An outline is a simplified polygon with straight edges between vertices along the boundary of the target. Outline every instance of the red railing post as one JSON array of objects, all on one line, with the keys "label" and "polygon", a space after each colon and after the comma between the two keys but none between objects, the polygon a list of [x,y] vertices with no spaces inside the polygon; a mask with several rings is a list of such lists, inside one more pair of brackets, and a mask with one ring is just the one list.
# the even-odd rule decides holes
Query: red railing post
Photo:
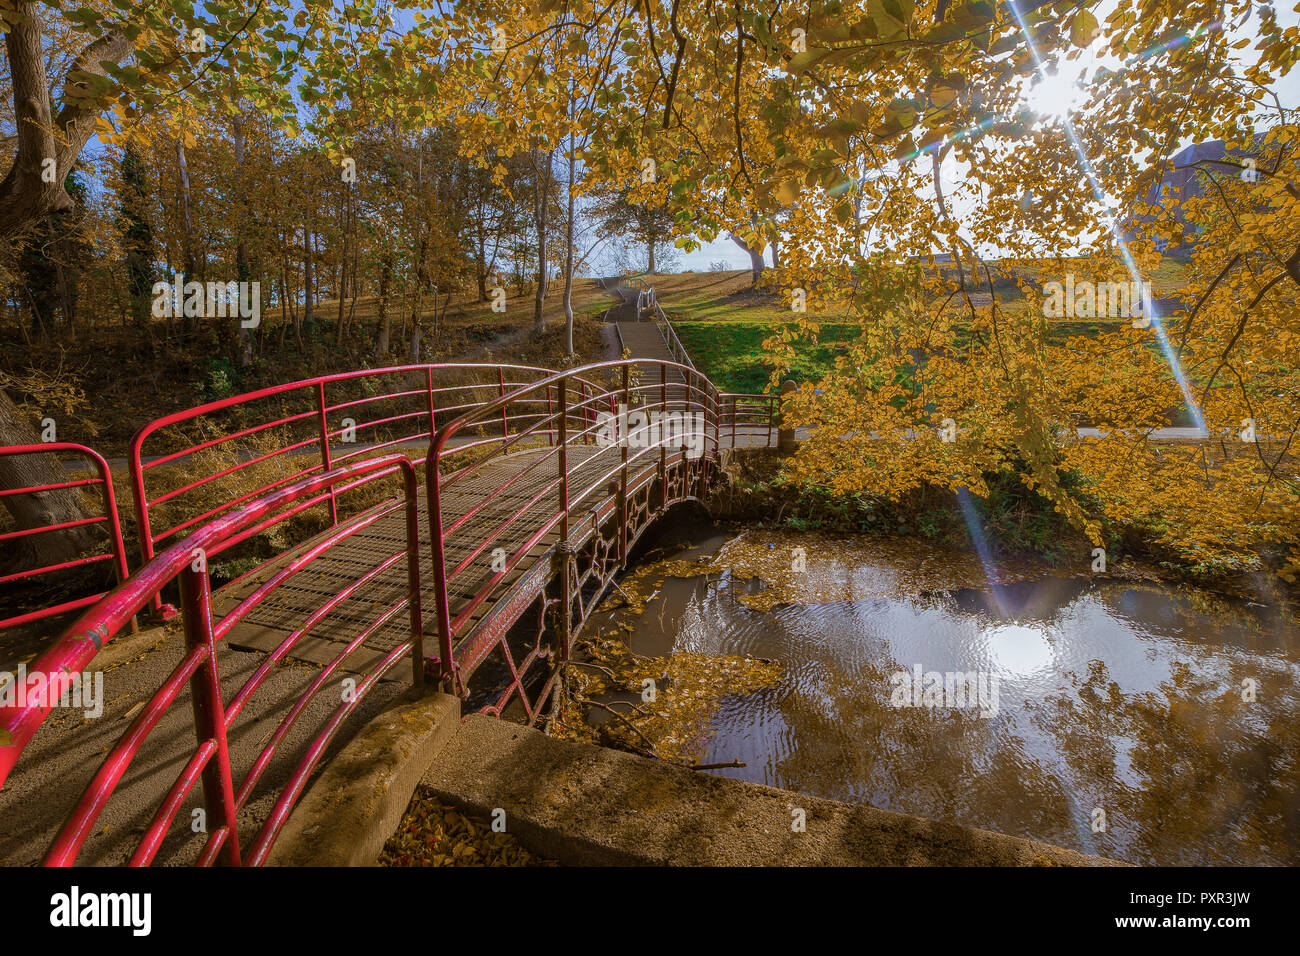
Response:
[{"label": "red railing post", "polygon": [[[627,510],[628,458],[629,435],[621,435],[620,439],[621,453],[621,472],[617,498],[617,508],[619,524],[619,542],[618,555],[620,564],[626,563],[628,550],[628,515]],[[627,409],[630,404],[630,364],[624,364],[622,371],[622,408]]]},{"label": "red railing post", "polygon": [[[502,427],[502,432],[503,450],[508,443],[508,421],[506,408],[503,404],[501,413]],[[503,369],[498,368],[499,397],[503,399],[505,395],[504,376]]]},{"label": "red railing post", "polygon": [[585,445],[594,443],[595,437],[592,431],[594,420],[594,410],[591,406],[587,383],[583,380],[582,387],[583,417],[584,441]]},{"label": "red railing post", "polygon": [[560,595],[561,607],[559,635],[559,660],[568,660],[571,647],[571,632],[572,602],[570,572],[571,548],[569,541],[569,504],[567,447],[568,381],[567,377],[560,381],[558,388],[558,452],[560,539],[557,549],[560,577]]},{"label": "red railing post", "polygon": [[[433,366],[431,365],[426,367],[426,388],[428,405],[429,423],[429,427],[428,434],[431,443],[436,429],[436,411],[434,395],[433,378]],[[501,370],[498,369],[499,375]]]},{"label": "red railing post", "polygon": [[547,412],[547,416],[551,423],[547,429],[548,447],[555,445],[555,437],[552,401],[551,394],[551,386],[548,385],[546,390]]},{"label": "red railing post", "polygon": [[[193,563],[181,571],[180,582],[185,638],[188,648],[205,648],[205,660],[191,679],[191,693],[197,742],[201,748],[208,739],[215,745],[215,751],[204,767],[202,777],[207,823],[213,839],[222,829],[226,830],[221,851],[224,863],[234,866],[240,865],[236,804],[226,734],[226,722],[212,627],[210,584],[204,557],[203,570],[196,570]],[[215,822],[217,830],[210,830]]]},{"label": "red railing post", "polygon": [[[325,385],[322,381],[318,383],[317,390],[319,414],[319,424],[323,472],[327,472],[332,469],[326,409],[325,390]],[[337,524],[337,509],[336,494],[332,485],[329,490],[331,526]]]},{"label": "red railing post", "polygon": [[[118,585],[128,578],[130,573],[123,540],[111,472],[106,460],[95,452],[93,461],[102,478],[104,487],[104,501],[110,536],[115,558],[115,569]],[[131,618],[130,628],[132,635],[139,632],[138,615]]]},{"label": "red railing post", "polygon": [[434,595],[439,633],[439,660],[438,679],[444,691],[454,693],[454,663],[452,657],[451,625],[448,603],[448,591],[440,493],[439,454],[435,444],[431,448],[426,467],[426,479],[428,502],[428,518],[430,527],[432,568],[434,576]]},{"label": "red railing post", "polygon": [[700,387],[704,394],[703,409],[704,418],[702,434],[700,436],[701,451],[700,458],[701,498],[707,496],[710,472],[708,443],[710,419],[713,426],[713,448],[715,456],[720,443],[720,425],[718,415],[717,394],[712,385],[704,376],[699,376],[701,382]]},{"label": "red railing post", "polygon": [[663,507],[667,507],[669,496],[667,468],[667,444],[664,433],[668,413],[667,370],[666,365],[660,364],[660,387],[660,425],[658,437],[660,444],[659,476],[661,487],[661,503]]},{"label": "red railing post", "polygon": [[702,376],[709,393],[714,429],[714,441],[713,454],[715,459],[719,456],[721,447],[722,405],[722,398],[721,394],[708,379]]},{"label": "red railing post", "polygon": [[422,687],[425,682],[425,670],[420,573],[420,552],[418,510],[418,484],[413,466],[402,471],[406,500],[407,565],[408,569],[408,600],[411,629],[413,679],[415,687]]}]

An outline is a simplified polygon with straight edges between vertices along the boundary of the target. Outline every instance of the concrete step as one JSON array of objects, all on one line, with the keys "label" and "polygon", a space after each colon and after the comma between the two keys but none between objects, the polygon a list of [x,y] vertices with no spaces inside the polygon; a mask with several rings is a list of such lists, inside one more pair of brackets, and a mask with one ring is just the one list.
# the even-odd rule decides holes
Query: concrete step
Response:
[{"label": "concrete step", "polygon": [[[569,865],[791,865],[814,866],[875,865],[1050,865],[1089,866],[1122,864],[1036,841],[960,825],[834,801],[706,773],[589,744],[557,740],[531,728],[476,713],[462,722],[451,741],[437,754],[421,781],[445,802],[483,817],[504,809],[506,830],[535,852]],[[797,830],[793,822],[802,817],[806,828]]]}]

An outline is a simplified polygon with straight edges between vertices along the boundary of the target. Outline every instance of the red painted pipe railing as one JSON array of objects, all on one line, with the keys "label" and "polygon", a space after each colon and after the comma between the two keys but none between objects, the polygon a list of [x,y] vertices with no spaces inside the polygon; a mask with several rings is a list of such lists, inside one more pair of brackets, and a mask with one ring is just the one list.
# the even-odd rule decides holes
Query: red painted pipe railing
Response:
[{"label": "red painted pipe railing", "polygon": [[[423,453],[439,418],[448,419],[530,381],[552,375],[549,370],[527,366],[447,363],[397,366],[334,374],[270,387],[216,401],[162,417],[145,425],[131,440],[129,462],[142,561],[148,562],[162,545],[223,512],[308,475],[330,470],[335,465],[418,442]],[[338,521],[336,496],[332,490],[310,505],[327,507],[330,524]],[[160,597],[153,610],[167,613]],[[168,448],[152,450],[170,436]],[[243,538],[225,543],[228,548]]]},{"label": "red painted pipe railing", "polygon": [[[198,744],[158,806],[130,861],[142,866],[152,862],[192,789],[201,783],[209,828],[199,863],[258,864],[264,862],[306,783],[342,724],[380,678],[409,655],[415,683],[423,683],[425,668],[421,618],[416,466],[405,455],[394,453],[303,478],[207,523],[158,554],[126,582],[97,601],[29,671],[29,675],[73,675],[83,673],[101,649],[168,584],[180,579],[186,654],[111,750],[52,844],[46,865],[71,865],[151,732],[189,685]],[[217,644],[258,605],[316,558],[350,537],[404,507],[406,538],[399,548],[309,614],[264,660],[239,691],[227,700],[221,691]],[[379,609],[288,709],[241,782],[236,783],[226,737],[251,697],[310,628],[376,576],[404,561],[407,569],[407,594],[394,605]],[[405,493],[346,519],[283,566],[219,620],[214,622],[209,574],[198,556],[211,554],[228,539],[263,524],[303,500],[346,491],[400,473]],[[297,719],[345,661],[376,630],[405,611],[410,634],[364,674],[302,754],[257,833],[245,844],[238,817]],[[0,724],[8,743],[0,748],[0,787],[52,708],[49,698],[0,706]]]},{"label": "red painted pipe railing", "polygon": [[[537,646],[517,665],[502,631],[468,646],[461,646],[479,608],[500,592],[531,551],[554,531],[566,545],[570,537],[573,505],[605,490],[617,509],[619,561],[627,557],[629,480],[632,470],[653,466],[664,490],[660,506],[667,506],[667,470],[681,468],[700,476],[719,448],[718,394],[706,377],[688,365],[650,360],[620,360],[589,365],[521,387],[440,427],[428,454],[425,471],[441,661],[446,663],[440,676],[463,688],[477,667],[494,650],[500,650],[511,676],[510,684],[489,710],[498,711],[517,693],[530,720],[535,715],[522,687],[528,664],[542,653]],[[663,427],[653,436],[648,425],[634,435],[623,435],[609,453],[601,453],[595,471],[576,481],[571,459],[577,448],[586,456],[611,422],[602,415],[617,417],[621,408],[646,414],[689,415],[689,429],[669,436]],[[504,414],[528,424],[504,438],[456,443],[457,438]],[[443,506],[450,492],[472,488],[475,504],[450,513]],[[490,473],[503,457],[527,451],[532,456],[496,479]],[[541,418],[510,414],[516,406],[531,407],[544,395],[549,409]],[[670,461],[671,445],[699,443],[698,462],[684,453]],[[461,467],[448,458],[480,447],[484,455]],[[447,544],[459,538],[460,559],[449,560]],[[489,557],[499,547],[505,557],[490,571]],[[568,574],[562,576],[561,607],[567,607]],[[659,369],[654,381],[635,381],[649,369]],[[617,384],[600,384],[599,379],[612,375]]]},{"label": "red painted pipe railing", "polygon": [[[776,445],[779,408],[779,399],[774,395],[722,393],[718,397],[720,427],[730,435],[730,448],[736,448],[738,435],[741,439],[762,438],[762,447],[772,448]],[[639,277],[630,281],[641,288],[637,301],[638,320],[648,313],[657,326],[674,361],[682,365],[696,369],[689,353],[681,342],[670,319],[658,301],[656,290]],[[754,447],[748,440],[743,445]]]},{"label": "red painted pipe railing", "polygon": [[719,396],[720,408],[720,421],[724,431],[729,434],[731,448],[737,448],[739,438],[745,446],[756,447],[744,439],[761,439],[761,447],[771,448],[776,446],[780,407],[779,397],[775,395],[723,393]]},{"label": "red painted pipe railing", "polygon": [[[0,586],[19,581],[28,581],[66,569],[111,561],[119,583],[127,578],[128,568],[110,470],[104,458],[92,449],[83,445],[63,441],[28,445],[0,446],[0,456],[20,456],[46,454],[70,454],[78,456],[88,462],[94,476],[20,488],[0,490],[0,498],[22,495],[35,495],[54,490],[98,486],[102,513],[86,518],[27,529],[21,529],[0,533],[0,543],[30,536],[55,533],[77,527],[103,524],[107,537],[107,552],[82,556],[70,561],[25,569],[0,576]],[[106,592],[100,592],[0,620],[0,631],[23,624],[72,611],[96,602]]]},{"label": "red painted pipe railing", "polygon": [[[550,653],[538,643],[516,663],[502,628],[473,630],[473,614],[504,588],[532,549],[553,532],[566,545],[575,533],[599,533],[601,521],[617,520],[617,558],[625,562],[630,544],[630,496],[657,479],[662,492],[656,508],[704,491],[725,430],[774,429],[775,397],[721,395],[700,372],[679,363],[637,360],[600,363],[560,373],[514,366],[410,366],[331,376],[265,389],[168,416],[143,428],[132,441],[131,464],[145,563],[132,579],[96,601],[28,673],[79,674],[136,613],[178,582],[185,615],[186,655],[111,751],[55,843],[47,862],[70,863],[149,734],[189,684],[199,742],[141,838],[131,862],[152,862],[181,806],[200,781],[213,830],[199,862],[261,863],[327,745],[367,689],[408,654],[418,683],[428,669],[463,693],[476,667],[495,649],[500,648],[510,675],[507,688],[486,710],[497,713],[517,693],[530,719],[536,715],[523,688],[530,664]],[[405,506],[406,542],[308,614],[233,698],[222,698],[216,646],[261,602],[318,556]],[[225,735],[265,677],[320,620],[404,558],[409,572],[406,598],[378,611],[289,710],[243,780],[236,786]],[[258,834],[245,846],[237,818],[293,724],[350,653],[403,612],[410,613],[409,639],[384,655],[305,752]],[[308,509],[328,506],[332,527],[214,622],[209,575],[190,566],[196,547],[209,558]],[[150,521],[157,509],[248,467],[300,451],[320,454],[319,461],[188,517],[169,515],[172,525],[155,532]],[[354,460],[410,440],[428,440],[427,473],[438,653],[425,660],[421,620],[415,465],[405,453]],[[689,431],[631,442],[621,434],[617,449],[590,458],[612,416],[624,408],[646,413],[690,413]],[[0,786],[49,711],[33,704],[0,708]],[[340,519],[337,497],[353,487],[401,472],[406,495]],[[353,449],[330,446],[345,426],[330,418],[385,400],[391,407],[351,427],[374,429],[381,441]],[[419,387],[330,400],[329,386],[399,375],[419,377]],[[142,448],[149,437],[178,424],[194,431],[181,448],[147,459]],[[258,415],[248,406],[287,395],[309,398],[308,407]],[[285,426],[300,426],[305,438],[278,438],[251,452],[235,444]],[[224,446],[235,449],[233,464],[196,467],[193,456]],[[442,501],[460,488],[478,494],[471,506],[445,514]],[[488,482],[491,467],[518,452],[532,456]],[[508,545],[502,570],[478,569],[491,549]],[[210,415],[243,412],[243,420],[221,427]],[[184,476],[171,479],[154,468],[184,463]],[[476,380],[436,384],[438,376],[467,372]],[[670,445],[699,441],[698,460]],[[565,570],[560,603],[568,615],[570,576]],[[448,541],[470,541],[449,560]],[[152,500],[145,495],[147,473],[154,475]],[[566,623],[558,653],[568,653]],[[107,495],[107,466],[97,459]],[[574,454],[591,467],[574,468]]]}]

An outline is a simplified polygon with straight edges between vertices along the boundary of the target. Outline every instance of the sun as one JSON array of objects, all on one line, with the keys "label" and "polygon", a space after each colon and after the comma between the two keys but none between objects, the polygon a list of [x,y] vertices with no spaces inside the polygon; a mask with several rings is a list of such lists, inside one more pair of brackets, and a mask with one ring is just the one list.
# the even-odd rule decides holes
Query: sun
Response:
[{"label": "sun", "polygon": [[1049,119],[1064,119],[1076,111],[1085,99],[1084,78],[1086,68],[1081,64],[1066,63],[1054,71],[1044,71],[1036,77],[1026,96],[1026,105],[1035,115]]}]

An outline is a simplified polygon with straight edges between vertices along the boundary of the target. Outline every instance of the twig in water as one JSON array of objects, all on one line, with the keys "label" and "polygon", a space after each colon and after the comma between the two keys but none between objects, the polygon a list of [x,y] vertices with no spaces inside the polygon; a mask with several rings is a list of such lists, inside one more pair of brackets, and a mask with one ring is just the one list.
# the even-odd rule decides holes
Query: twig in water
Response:
[{"label": "twig in water", "polygon": [[578,702],[597,706],[616,717],[641,738],[648,749],[648,756],[652,756],[658,759],[665,759],[656,753],[653,744],[640,729],[635,726],[626,715],[600,702],[585,698],[575,698]]},{"label": "twig in water", "polygon": [[590,662],[571,660],[564,662],[572,666],[590,667],[601,671],[613,678],[617,679],[617,676],[611,668]]}]

